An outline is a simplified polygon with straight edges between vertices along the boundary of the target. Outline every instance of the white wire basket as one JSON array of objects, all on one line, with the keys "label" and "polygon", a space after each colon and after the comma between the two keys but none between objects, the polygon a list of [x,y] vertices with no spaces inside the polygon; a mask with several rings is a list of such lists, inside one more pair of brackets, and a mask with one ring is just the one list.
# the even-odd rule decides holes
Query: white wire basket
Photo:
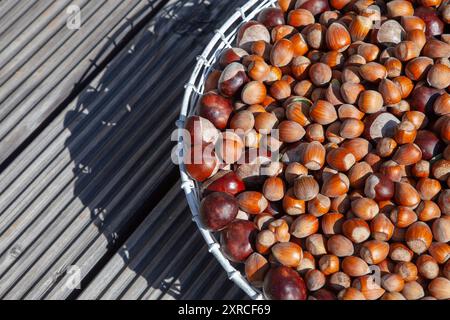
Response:
[{"label": "white wire basket", "polygon": [[[215,31],[215,35],[206,47],[201,55],[197,57],[197,63],[189,80],[185,87],[185,91],[180,116],[176,124],[179,129],[184,128],[185,120],[188,116],[195,114],[198,101],[203,93],[205,80],[215,64],[223,50],[231,47],[235,40],[236,35],[240,25],[256,17],[259,12],[264,8],[274,6],[277,0],[249,0],[246,4],[241,7],[237,8],[235,13],[223,24],[221,28]],[[260,291],[250,285],[243,275],[237,270],[233,266],[220,250],[220,245],[215,237],[211,232],[204,228],[199,218],[199,205],[200,201],[198,184],[189,177],[182,160],[183,156],[182,152],[183,138],[182,130],[179,130],[178,139],[178,158],[182,184],[181,187],[185,192],[188,204],[192,213],[193,219],[205,240],[208,246],[209,252],[212,253],[227,273],[229,279],[237,285],[251,298],[255,300],[260,300],[264,299]]]}]

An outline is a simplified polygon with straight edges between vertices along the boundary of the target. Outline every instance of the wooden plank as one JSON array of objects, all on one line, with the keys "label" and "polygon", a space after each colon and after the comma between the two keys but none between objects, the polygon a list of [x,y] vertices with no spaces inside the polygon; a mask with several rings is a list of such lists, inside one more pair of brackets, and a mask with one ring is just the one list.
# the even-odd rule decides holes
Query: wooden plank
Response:
[{"label": "wooden plank", "polygon": [[[0,23],[5,16],[10,16],[7,14],[9,14],[13,7],[14,7],[18,5],[20,0],[11,0],[9,1],[0,1]],[[30,0],[29,2],[31,2]],[[2,32],[1,30],[0,32]]]},{"label": "wooden plank", "polygon": [[[2,63],[6,63],[0,71],[2,75],[0,90],[0,164],[12,154],[52,113],[71,93],[77,83],[89,76],[103,60],[133,27],[137,23],[159,5],[168,0],[153,0],[125,1],[117,0],[89,1],[84,5],[84,1],[78,0],[51,1],[51,5],[46,12],[35,19],[14,39],[14,33],[8,33],[0,36],[0,43],[8,44],[0,54]],[[80,4],[81,9],[82,24],[80,30],[69,30],[66,25],[65,5],[71,3]],[[45,5],[48,1],[39,2],[35,5]],[[53,35],[50,40],[44,34]],[[32,13],[24,12],[25,17]],[[15,39],[13,43],[6,41]],[[15,23],[10,28],[14,29]],[[20,11],[14,13],[20,15]]]}]

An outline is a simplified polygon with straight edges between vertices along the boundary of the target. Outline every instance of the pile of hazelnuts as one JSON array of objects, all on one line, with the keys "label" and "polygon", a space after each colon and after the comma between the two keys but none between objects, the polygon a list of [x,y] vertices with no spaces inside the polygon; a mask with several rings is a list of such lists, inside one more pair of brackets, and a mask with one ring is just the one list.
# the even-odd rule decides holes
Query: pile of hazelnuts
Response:
[{"label": "pile of hazelnuts", "polygon": [[[240,268],[253,287],[260,288],[267,299],[418,300],[450,299],[450,34],[450,4],[441,0],[278,0],[278,6],[263,9],[254,21],[243,23],[237,33],[235,47],[225,49],[207,78],[195,115],[186,119],[186,131],[191,135],[185,149],[185,167],[189,175],[199,183],[201,196],[200,217],[205,228],[218,234],[223,254]],[[192,161],[195,150],[200,151],[200,161]]]}]

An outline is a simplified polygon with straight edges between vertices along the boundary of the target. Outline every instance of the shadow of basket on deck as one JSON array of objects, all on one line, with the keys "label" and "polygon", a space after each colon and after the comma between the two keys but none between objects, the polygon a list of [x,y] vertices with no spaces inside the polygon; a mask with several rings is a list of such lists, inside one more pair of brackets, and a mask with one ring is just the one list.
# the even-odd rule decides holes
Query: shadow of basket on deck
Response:
[{"label": "shadow of basket on deck", "polygon": [[[106,254],[86,276],[81,289],[95,279],[95,275],[102,270],[115,252],[121,256],[126,267],[136,273],[136,278],[144,277],[148,285],[174,298],[196,298],[184,295],[183,275],[164,269],[173,257],[169,256],[159,265],[154,266],[153,272],[147,271],[156,255],[165,254],[164,241],[170,238],[166,233],[146,252],[139,251],[139,246],[145,247],[145,242],[134,248],[127,248],[125,241],[149,213],[158,214],[152,210],[177,181],[179,177],[178,168],[170,162],[170,152],[174,145],[170,140],[170,134],[175,128],[174,123],[178,116],[185,85],[195,64],[195,55],[199,55],[221,21],[214,20],[219,16],[224,19],[216,5],[203,0],[170,1],[142,32],[132,40],[131,45],[108,65],[101,73],[78,97],[75,108],[66,115],[64,125],[72,132],[65,144],[73,159],[75,180],[74,194],[90,212],[90,224],[95,224],[100,236],[106,238]],[[186,208],[181,216],[174,216],[174,228],[189,222],[190,227],[181,240],[200,236],[191,220],[187,205],[183,204]],[[157,221],[148,231],[149,240],[163,222]],[[171,219],[170,213],[161,213],[161,219]],[[123,297],[123,293],[117,293],[117,298]],[[107,291],[107,286],[98,298]],[[114,36],[109,40],[114,44]],[[127,286],[133,286],[133,280]]]}]

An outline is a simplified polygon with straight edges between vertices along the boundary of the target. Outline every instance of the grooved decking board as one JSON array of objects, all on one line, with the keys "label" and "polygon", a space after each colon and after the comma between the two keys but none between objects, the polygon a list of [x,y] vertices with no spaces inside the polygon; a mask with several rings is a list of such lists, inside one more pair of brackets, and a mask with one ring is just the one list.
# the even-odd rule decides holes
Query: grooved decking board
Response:
[{"label": "grooved decking board", "polygon": [[[33,1],[7,0],[15,4],[0,18],[1,29],[0,34],[0,164],[12,154],[47,118],[71,93],[79,82],[91,74],[127,33],[144,17],[151,12],[153,8],[165,0],[134,0],[130,1],[114,0],[45,0]],[[69,16],[66,11],[68,5],[77,5],[81,10],[81,26],[79,30],[71,30],[66,25]]]},{"label": "grooved decking board", "polygon": [[83,292],[78,299],[237,299],[242,299],[246,295],[227,278],[226,273],[208,251],[203,239],[196,229],[184,199],[184,194],[177,183],[159,203],[129,239]]},{"label": "grooved decking board", "polygon": [[[143,207],[153,207],[177,179],[178,169],[170,162],[170,153],[174,145],[170,138],[179,110],[184,87],[195,63],[195,56],[199,54],[216,29],[244,0],[232,3],[191,0],[179,1],[171,0],[151,22],[101,72],[17,157],[0,175],[0,285],[0,297],[6,299],[60,299],[77,296],[108,260],[132,232],[149,211],[142,211]],[[177,238],[168,239],[168,245],[134,260],[152,282],[132,278],[132,273],[125,273],[110,285],[118,290],[104,293],[114,298],[121,291],[124,299],[137,296],[163,298],[171,297],[170,292],[153,290],[162,281],[166,281],[166,287],[176,292],[179,280],[186,276],[178,264],[171,265],[180,278],[167,278],[160,267],[171,260],[182,261],[191,266],[190,272],[209,275],[218,281],[209,291],[211,296],[234,295],[226,291],[218,292],[213,288],[234,288],[216,262],[205,250],[192,223],[184,201],[184,195],[177,198],[180,215],[176,223],[168,226],[183,231],[182,238],[186,245],[175,257],[169,255]],[[201,297],[204,293],[203,286],[208,284],[201,276],[185,280],[189,283],[180,297]],[[20,108],[36,102],[35,91],[42,93],[48,88],[44,81],[55,78],[48,69],[44,68],[43,82],[35,83],[37,89],[26,96]],[[72,266],[79,268],[83,286],[80,290],[70,287]],[[136,7],[127,11],[130,18],[127,29],[115,34],[122,38],[134,21],[141,1],[129,1]],[[48,87],[49,96],[61,95],[62,80],[53,88]],[[200,263],[187,263],[185,258],[201,252]],[[116,40],[112,35],[105,43],[106,52]],[[102,1],[88,1],[84,6],[102,6]],[[63,60],[56,70],[62,74],[68,60]],[[137,250],[149,242],[150,238],[138,244]],[[98,54],[101,58],[106,54],[100,46]],[[76,65],[73,72],[77,74],[82,66]],[[91,7],[94,15],[102,11]],[[79,39],[86,47],[90,41]],[[106,19],[113,17],[105,11]],[[12,115],[21,110],[14,108]]]}]

